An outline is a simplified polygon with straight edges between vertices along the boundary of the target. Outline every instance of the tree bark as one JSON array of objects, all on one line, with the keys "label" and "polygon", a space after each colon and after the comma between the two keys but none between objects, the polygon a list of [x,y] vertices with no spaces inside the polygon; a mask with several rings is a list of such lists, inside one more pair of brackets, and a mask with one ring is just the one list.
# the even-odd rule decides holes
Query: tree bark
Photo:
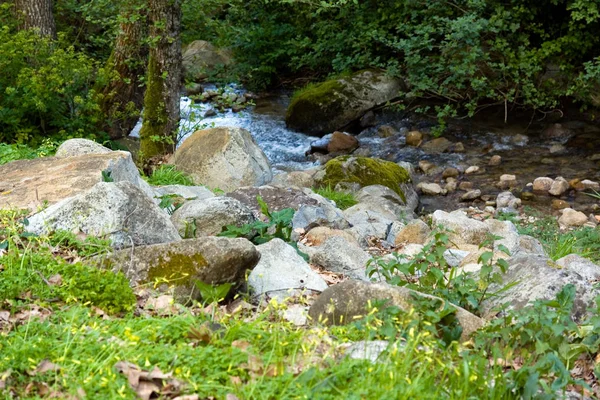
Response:
[{"label": "tree bark", "polygon": [[104,128],[112,139],[117,139],[127,136],[135,125],[141,113],[144,99],[144,87],[142,81],[146,73],[148,54],[148,49],[144,41],[147,36],[147,17],[132,9],[121,12],[122,20],[119,32],[115,40],[113,52],[107,62],[106,69],[109,81],[101,90],[102,96],[100,102],[101,108],[106,117]]},{"label": "tree bark", "polygon": [[56,27],[53,12],[53,4],[52,0],[15,0],[16,9],[20,19],[20,29],[37,29],[41,35],[50,37],[56,40]]},{"label": "tree bark", "polygon": [[180,36],[181,12],[180,0],[148,0],[150,25],[150,52],[148,65],[147,82],[144,104],[143,124],[140,134],[140,148],[142,156],[146,160],[157,155],[164,154],[174,149],[180,116],[180,96],[182,69],[182,60]]}]

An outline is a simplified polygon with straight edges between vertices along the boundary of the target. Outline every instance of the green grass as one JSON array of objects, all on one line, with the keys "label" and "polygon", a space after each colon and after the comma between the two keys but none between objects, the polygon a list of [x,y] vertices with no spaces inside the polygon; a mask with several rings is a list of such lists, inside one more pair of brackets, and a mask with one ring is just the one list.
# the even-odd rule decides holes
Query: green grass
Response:
[{"label": "green grass", "polygon": [[336,206],[342,210],[344,210],[357,204],[358,202],[352,193],[337,191],[331,188],[331,185],[326,187],[313,189],[316,193],[326,198],[335,202]]},{"label": "green grass", "polygon": [[195,184],[190,176],[179,170],[173,165],[165,164],[156,169],[148,179],[148,183],[155,186],[174,185],[194,186]]}]

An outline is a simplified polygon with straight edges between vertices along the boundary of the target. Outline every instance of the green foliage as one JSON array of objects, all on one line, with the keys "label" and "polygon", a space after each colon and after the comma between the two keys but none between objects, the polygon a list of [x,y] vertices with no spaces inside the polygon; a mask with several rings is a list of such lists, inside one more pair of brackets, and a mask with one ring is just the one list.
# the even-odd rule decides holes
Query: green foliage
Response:
[{"label": "green foliage", "polygon": [[146,180],[152,185],[158,186],[171,185],[177,185],[194,186],[195,184],[190,176],[183,172],[178,170],[174,165],[163,164],[152,172],[152,175]]},{"label": "green foliage", "polygon": [[505,107],[507,112],[515,106],[546,110],[558,105],[561,96],[574,95],[588,104],[591,96],[596,96],[600,70],[598,46],[600,39],[595,33],[600,21],[597,0],[555,1],[536,4],[522,0],[501,1],[463,0],[456,2],[431,1],[382,3],[370,1],[339,1],[301,2],[285,0],[273,1],[252,0],[243,2],[228,2],[229,7],[216,19],[231,29],[220,31],[223,39],[235,52],[238,74],[254,86],[263,87],[271,85],[280,77],[300,74],[323,77],[334,73],[380,66],[409,83],[411,96],[433,98],[439,101],[421,107],[419,111],[436,114],[442,121],[456,115],[472,115],[485,105],[494,104]]},{"label": "green foliage", "polygon": [[[524,363],[519,369],[509,369],[506,374],[509,389],[517,396],[524,399],[543,398],[554,398],[555,393],[571,384],[587,385],[572,378],[569,373],[577,360],[589,359],[600,350],[600,309],[595,311],[595,315],[581,326],[577,326],[571,319],[571,311],[574,305],[576,289],[573,285],[566,285],[557,295],[556,299],[536,301],[533,306],[514,312],[510,312],[492,321],[481,331],[476,333],[474,340],[475,350],[491,357],[503,354],[502,364],[510,365],[514,362]],[[596,366],[595,376],[600,377],[600,369]]]},{"label": "green foliage", "polygon": [[59,145],[59,142],[48,139],[44,139],[41,145],[35,148],[24,144],[12,144],[0,143],[0,165],[13,161],[23,159],[32,159],[40,157],[50,156],[54,154]]},{"label": "green foliage", "polygon": [[160,201],[159,206],[160,208],[165,210],[169,215],[171,215],[184,204],[183,199],[174,193],[170,195],[165,195],[160,197]]},{"label": "green foliage", "polygon": [[[0,271],[0,300],[14,305],[21,301],[32,297],[44,302],[59,300],[66,302],[77,302],[98,307],[109,313],[118,313],[132,310],[135,303],[135,297],[125,276],[121,273],[115,273],[86,265],[86,259],[109,251],[110,247],[108,241],[92,238],[80,239],[70,232],[55,232],[47,237],[39,237],[24,231],[27,221],[19,211],[1,210],[0,215],[0,243],[3,250],[0,256],[0,263],[3,267]],[[72,263],[65,262],[64,258],[83,261]]]},{"label": "green foliage", "polygon": [[[405,255],[394,253],[394,259],[390,260],[376,258],[370,261],[367,267],[367,273],[369,277],[378,280],[382,278],[390,284],[406,287],[420,292],[438,296],[477,314],[482,302],[495,294],[489,292],[490,285],[494,283],[498,284],[502,283],[502,274],[506,272],[508,265],[502,258],[494,259],[492,251],[483,252],[477,262],[483,266],[476,275],[468,272],[457,273],[457,269],[449,266],[444,257],[444,253],[448,248],[448,236],[441,228],[435,231],[433,239],[425,245],[421,251],[409,260]],[[491,245],[499,237],[493,236],[483,242],[479,248]],[[501,245],[498,250],[508,254],[508,249]]]},{"label": "green foliage", "polygon": [[227,295],[230,291],[233,285],[232,283],[226,283],[218,285],[214,285],[208,284],[198,280],[196,280],[195,283],[196,288],[200,291],[200,294],[205,304],[209,304],[222,301]]},{"label": "green foliage", "polygon": [[93,137],[96,132],[95,126],[99,118],[99,109],[94,97],[94,92],[90,89],[93,83],[95,62],[86,56],[75,51],[73,47],[60,40],[55,42],[29,31],[12,32],[8,27],[0,27],[0,94],[0,141],[38,145],[45,138],[55,136],[63,138],[72,137]]},{"label": "green foliage", "polygon": [[316,193],[334,202],[339,209],[344,210],[357,204],[358,202],[353,194],[348,192],[343,192],[332,189],[330,185],[326,187],[314,189]]}]

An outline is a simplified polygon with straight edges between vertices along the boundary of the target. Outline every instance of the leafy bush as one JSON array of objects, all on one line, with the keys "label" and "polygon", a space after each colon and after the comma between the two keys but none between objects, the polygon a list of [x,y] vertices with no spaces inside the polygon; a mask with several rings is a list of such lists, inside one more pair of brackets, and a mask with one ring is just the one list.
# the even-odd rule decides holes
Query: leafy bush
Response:
[{"label": "leafy bush", "polygon": [[24,143],[34,145],[51,136],[70,137],[93,137],[96,132],[95,126],[99,118],[98,105],[94,99],[94,93],[90,88],[93,82],[95,64],[93,60],[75,51],[73,47],[41,37],[32,31],[11,32],[8,26],[0,27],[0,94],[0,141]]},{"label": "leafy bush", "polygon": [[53,155],[60,143],[46,138],[39,147],[33,148],[24,144],[10,144],[0,143],[0,165],[13,161],[23,159],[31,159]]},{"label": "leafy bush", "polygon": [[[490,285],[494,283],[498,284],[502,282],[501,274],[506,272],[508,265],[504,259],[494,259],[491,251],[483,252],[477,262],[483,266],[477,274],[465,272],[457,273],[457,269],[448,265],[444,257],[444,253],[448,248],[448,236],[443,230],[439,229],[434,233],[433,239],[425,245],[421,251],[409,260],[404,254],[394,254],[395,259],[389,260],[378,258],[369,261],[367,268],[367,273],[370,278],[376,276],[378,280],[382,278],[390,284],[407,287],[423,293],[431,294],[440,297],[468,310],[477,313],[482,302],[494,294],[489,291]],[[480,248],[493,245],[493,241],[500,238],[492,235],[480,245]],[[509,255],[508,249],[500,244],[499,250]]]}]

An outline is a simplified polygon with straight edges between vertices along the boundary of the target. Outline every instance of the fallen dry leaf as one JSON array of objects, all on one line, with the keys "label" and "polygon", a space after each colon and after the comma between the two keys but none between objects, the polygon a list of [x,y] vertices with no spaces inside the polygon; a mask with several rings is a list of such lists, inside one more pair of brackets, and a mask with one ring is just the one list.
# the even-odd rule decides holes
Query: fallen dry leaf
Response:
[{"label": "fallen dry leaf", "polygon": [[158,367],[154,367],[151,372],[143,370],[138,366],[132,363],[121,361],[115,364],[115,368],[119,372],[126,376],[131,387],[141,399],[146,400],[150,399],[155,393],[161,398],[173,398],[178,396],[184,388],[184,383],[177,379],[173,378],[171,372],[165,373],[161,371]]},{"label": "fallen dry leaf", "polygon": [[63,280],[61,275],[59,274],[55,274],[48,278],[48,283],[53,286],[58,286],[62,285]]},{"label": "fallen dry leaf", "polygon": [[30,376],[34,376],[42,374],[49,371],[56,371],[60,370],[60,366],[51,362],[51,361],[47,359],[43,359],[38,365],[34,371],[29,371],[27,372]]}]

